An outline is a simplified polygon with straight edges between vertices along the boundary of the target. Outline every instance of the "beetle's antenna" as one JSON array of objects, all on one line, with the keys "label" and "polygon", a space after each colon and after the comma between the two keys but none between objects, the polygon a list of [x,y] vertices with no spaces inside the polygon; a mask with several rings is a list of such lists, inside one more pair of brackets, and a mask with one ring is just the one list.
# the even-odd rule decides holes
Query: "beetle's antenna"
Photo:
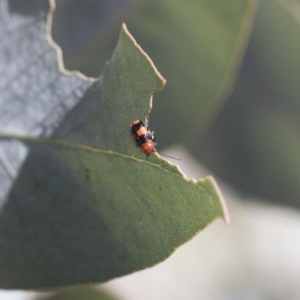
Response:
[{"label": "beetle's antenna", "polygon": [[160,155],[168,157],[175,160],[182,160],[182,159],[168,155],[160,152],[158,152]]}]

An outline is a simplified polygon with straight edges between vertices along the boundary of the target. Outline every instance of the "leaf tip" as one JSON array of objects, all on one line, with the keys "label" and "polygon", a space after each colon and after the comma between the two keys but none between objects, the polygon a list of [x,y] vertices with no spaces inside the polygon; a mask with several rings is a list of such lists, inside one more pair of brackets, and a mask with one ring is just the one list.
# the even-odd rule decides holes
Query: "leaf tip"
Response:
[{"label": "leaf tip", "polygon": [[144,56],[147,60],[151,66],[160,83],[159,91],[160,89],[161,91],[164,87],[166,83],[166,79],[162,76],[158,70],[150,57],[142,48],[137,42],[128,29],[126,23],[122,23],[121,29],[121,33],[119,34],[124,34],[131,40],[134,45]]},{"label": "leaf tip", "polygon": [[225,200],[221,191],[213,176],[208,176],[206,179],[210,181],[215,190],[220,201],[220,202],[222,209],[223,215],[223,219],[226,225],[229,225],[230,223],[230,217],[227,205],[226,204]]}]

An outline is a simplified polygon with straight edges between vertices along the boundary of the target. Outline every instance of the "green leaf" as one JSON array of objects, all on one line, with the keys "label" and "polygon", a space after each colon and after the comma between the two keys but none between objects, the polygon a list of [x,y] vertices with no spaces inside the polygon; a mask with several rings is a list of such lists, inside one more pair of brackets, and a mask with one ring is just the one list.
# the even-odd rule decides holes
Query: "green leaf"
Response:
[{"label": "green leaf", "polygon": [[298,0],[276,0],[279,2],[284,6],[285,6],[288,11],[297,19],[298,23],[300,23],[300,4]]},{"label": "green leaf", "polygon": [[103,281],[154,265],[167,257],[180,245],[188,240],[217,217],[224,217],[228,223],[228,215],[217,185],[210,176],[198,182],[187,180],[177,168],[161,158],[155,153],[145,162],[145,155],[139,152],[128,134],[130,121],[139,118],[145,118],[150,112],[152,95],[163,87],[164,81],[148,57],[141,49],[123,26],[117,47],[100,80],[87,90],[80,102],[66,115],[60,125],[49,138],[10,133],[1,131],[0,139],[14,139],[23,140],[27,145],[29,152],[8,195],[1,207],[0,220],[0,288],[45,288]]},{"label": "green leaf", "polygon": [[300,146],[299,132],[300,128],[300,103],[299,99],[300,89],[299,83],[300,73],[300,63],[299,59],[300,47],[300,30],[299,23],[280,1],[266,0],[260,2],[247,55],[234,91],[218,121],[207,133],[205,137],[196,145],[193,151],[207,166],[226,181],[242,192],[252,196],[259,196],[261,200],[275,203],[300,207],[300,160],[299,156]]}]

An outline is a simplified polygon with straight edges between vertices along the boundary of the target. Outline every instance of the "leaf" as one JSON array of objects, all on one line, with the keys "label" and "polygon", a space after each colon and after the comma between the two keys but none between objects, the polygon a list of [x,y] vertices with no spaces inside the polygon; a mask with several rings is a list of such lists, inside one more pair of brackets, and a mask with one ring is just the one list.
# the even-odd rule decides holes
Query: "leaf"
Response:
[{"label": "leaf", "polygon": [[115,51],[100,80],[95,82],[86,92],[78,104],[66,115],[58,128],[52,133],[51,137],[38,137],[22,134],[11,134],[1,130],[0,138],[7,140],[12,139],[23,140],[28,149],[28,154],[8,195],[1,208],[0,219],[0,284],[2,288],[26,289],[45,288],[103,281],[154,265],[167,257],[180,245],[188,240],[217,217],[224,217],[228,222],[228,216],[218,188],[213,179],[209,177],[198,182],[187,180],[177,168],[153,153],[145,163],[145,156],[136,149],[133,142],[128,135],[128,126],[133,119],[144,118],[149,114],[152,94],[160,90],[164,84],[164,80],[159,74],[150,60],[133,39],[124,25]]},{"label": "leaf", "polygon": [[[34,0],[26,4],[16,1],[0,1],[0,8],[1,35],[0,52],[0,132],[11,132],[18,134],[44,135],[49,136],[61,121],[66,112],[72,108],[79,100],[87,88],[91,83],[74,76],[66,76],[58,72],[56,54],[46,41],[46,14],[48,10],[48,0]],[[11,187],[21,165],[26,156],[27,150],[20,142],[2,142],[0,149],[0,180],[1,184],[0,195],[1,204],[5,202],[5,196]]]},{"label": "leaf", "polygon": [[296,207],[300,207],[300,161],[299,157],[300,145],[299,133],[300,129],[300,103],[299,99],[300,89],[299,83],[300,71],[299,53],[300,49],[300,29],[299,24],[290,11],[285,9],[280,1],[266,0],[260,2],[255,24],[247,55],[234,91],[219,119],[194,149],[194,154],[201,158],[209,168],[240,191],[252,196],[259,196],[261,200],[279,204],[290,205]]},{"label": "leaf", "polygon": [[297,19],[298,23],[300,22],[300,2],[297,0],[277,0],[284,6],[285,6],[288,11]]}]

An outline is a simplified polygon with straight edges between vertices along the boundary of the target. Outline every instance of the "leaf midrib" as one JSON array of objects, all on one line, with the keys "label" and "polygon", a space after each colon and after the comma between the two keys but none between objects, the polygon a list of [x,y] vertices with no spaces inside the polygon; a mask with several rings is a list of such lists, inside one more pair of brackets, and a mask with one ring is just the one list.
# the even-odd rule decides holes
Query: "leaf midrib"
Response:
[{"label": "leaf midrib", "polygon": [[[145,163],[145,160],[134,156],[125,154],[115,151],[111,149],[105,149],[97,148],[87,145],[60,139],[44,137],[38,137],[27,135],[16,134],[4,133],[0,132],[0,140],[18,140],[26,142],[37,143],[44,143],[72,148],[77,150],[94,153],[99,153],[108,155],[117,156],[134,161],[141,162]],[[147,160],[147,164],[148,164],[161,169],[165,171],[173,173],[173,174],[181,177],[180,174],[169,169],[164,168],[159,164],[154,163]],[[162,159],[164,158],[159,158]]]}]

